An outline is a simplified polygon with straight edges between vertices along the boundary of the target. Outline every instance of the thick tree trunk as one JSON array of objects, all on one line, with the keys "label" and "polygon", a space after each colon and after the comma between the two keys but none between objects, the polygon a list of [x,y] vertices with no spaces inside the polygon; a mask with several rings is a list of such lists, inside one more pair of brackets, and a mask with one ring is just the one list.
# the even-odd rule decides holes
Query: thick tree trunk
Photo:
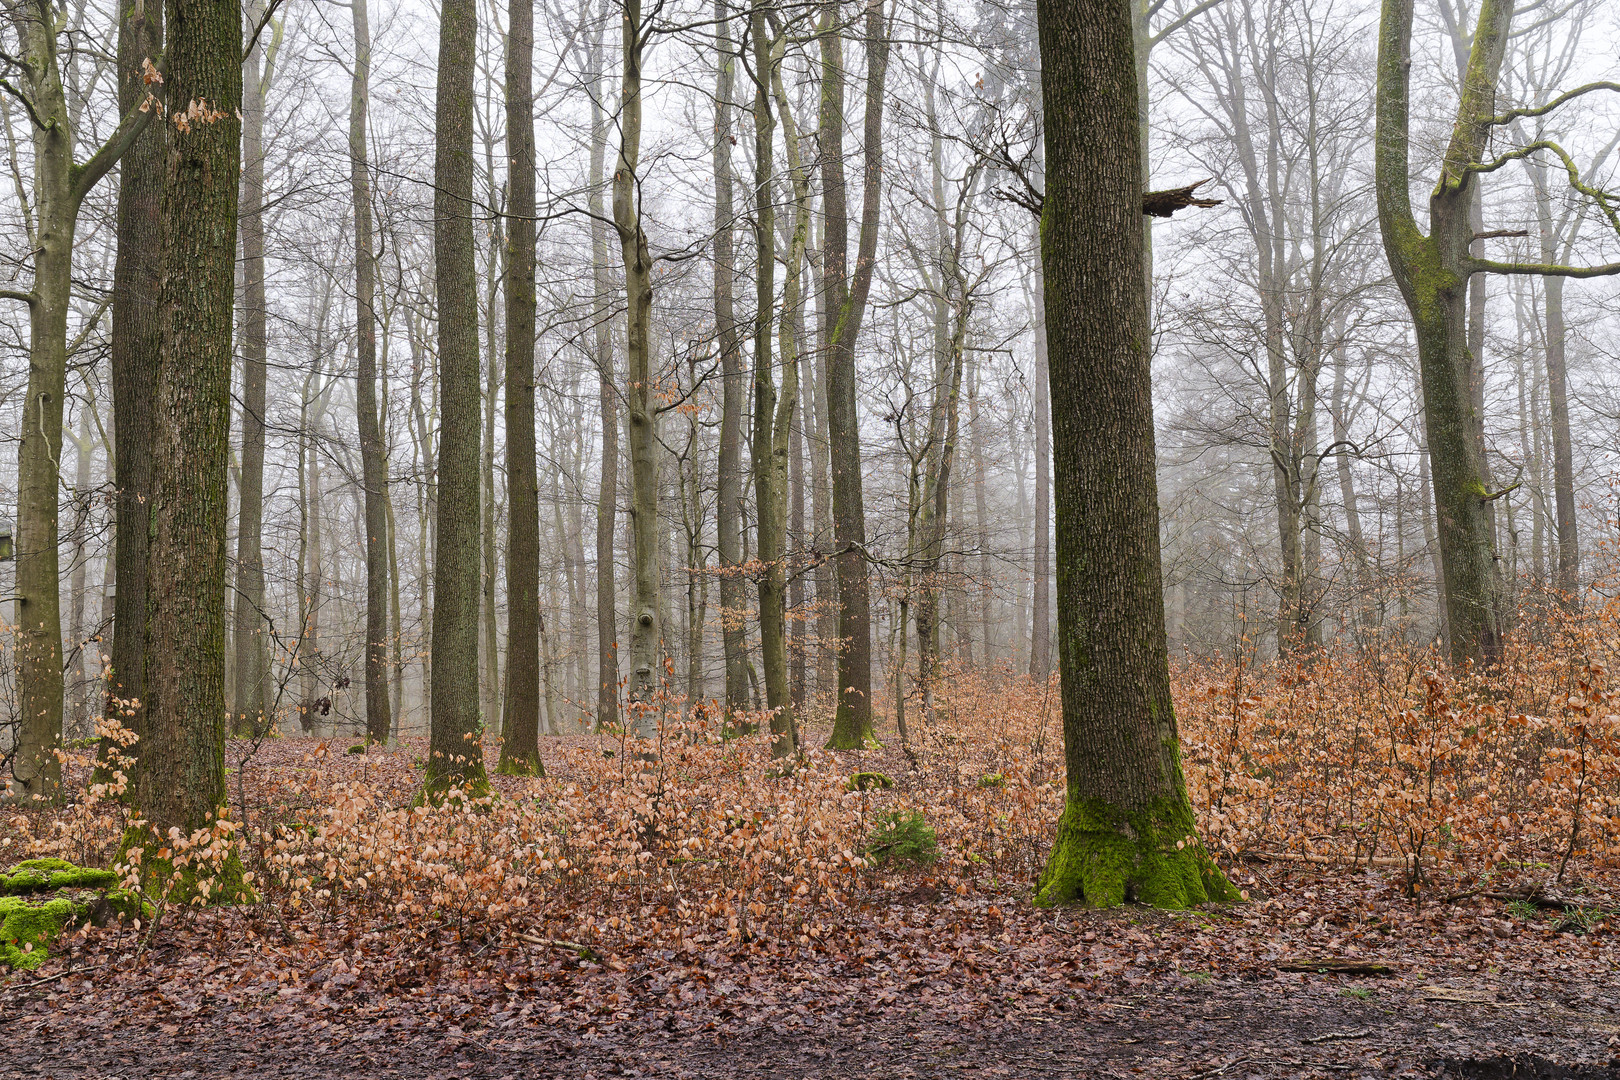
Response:
[{"label": "thick tree trunk", "polygon": [[392,728],[388,681],[389,526],[386,447],[382,439],[377,398],[377,346],[375,300],[375,265],[368,146],[369,81],[371,44],[366,0],[352,0],[355,58],[351,87],[349,145],[356,251],[357,382],[356,403],[364,495],[366,602],[365,684],[367,742],[386,743]]},{"label": "thick tree trunk", "polygon": [[509,505],[507,679],[500,762],[502,773],[533,774],[543,771],[538,749],[542,617],[539,599],[539,518],[535,428],[536,244],[536,171],[532,76],[534,22],[532,0],[517,0],[511,6],[506,63],[506,107],[509,209],[506,272],[506,463]]},{"label": "thick tree trunk", "polygon": [[882,122],[889,47],[881,0],[866,0],[867,76],[864,133],[863,205],[855,269],[850,275],[847,264],[849,222],[843,164],[844,65],[836,2],[825,9],[821,32],[822,94],[820,120],[825,238],[823,253],[823,301],[827,326],[826,376],[839,611],[838,701],[830,747],[856,750],[872,740],[871,627],[856,377],[855,349],[875,266],[882,179]]},{"label": "thick tree trunk", "polygon": [[[225,805],[224,615],[232,334],[241,140],[242,22],[238,0],[169,0],[165,84],[170,101],[191,103],[168,133],[163,222],[164,275],[158,303],[161,335],[152,475],[153,496],[146,637],[148,722],[134,800],[152,832],[130,841],[152,848],[175,827],[184,835],[209,827]],[[233,899],[240,889],[234,858],[208,898]],[[147,873],[160,872],[165,861],[147,853]]]},{"label": "thick tree trunk", "polygon": [[434,237],[437,299],[440,415],[432,635],[432,692],[430,755],[425,780],[428,792],[439,793],[454,787],[477,794],[487,786],[479,738],[480,462],[480,375],[477,288],[473,223],[474,77],[477,41],[477,16],[475,0],[445,0],[441,7],[436,114]]},{"label": "thick tree trunk", "polygon": [[1053,432],[1057,511],[1059,648],[1068,788],[1056,841],[1037,891],[1037,903],[1080,901],[1099,907],[1133,899],[1168,908],[1237,897],[1200,844],[1183,777],[1169,681],[1159,547],[1147,305],[1142,263],[1141,194],[1130,0],[1038,0],[1047,158],[1042,244],[1052,368]]}]

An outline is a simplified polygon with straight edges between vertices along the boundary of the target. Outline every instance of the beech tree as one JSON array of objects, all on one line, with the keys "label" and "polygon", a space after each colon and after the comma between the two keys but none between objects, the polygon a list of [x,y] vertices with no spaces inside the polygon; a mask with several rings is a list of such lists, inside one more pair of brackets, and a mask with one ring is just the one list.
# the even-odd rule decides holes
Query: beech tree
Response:
[{"label": "beech tree", "polygon": [[625,276],[627,311],[625,402],[629,416],[628,442],[631,468],[634,596],[630,642],[630,700],[635,707],[630,721],[638,738],[653,737],[662,625],[659,591],[657,430],[659,413],[653,380],[651,325],[653,294],[653,260],[642,218],[642,191],[639,172],[642,129],[643,51],[653,23],[644,17],[640,0],[623,0],[621,79],[618,124],[621,140],[613,174],[612,195],[613,219],[618,233]]},{"label": "beech tree", "polygon": [[113,134],[84,162],[75,161],[76,130],[65,93],[59,40],[64,30],[58,9],[40,0],[7,6],[7,17],[21,45],[4,66],[20,73],[22,86],[0,78],[0,88],[22,102],[29,120],[34,152],[31,207],[23,204],[34,278],[28,290],[0,289],[0,298],[25,302],[29,311],[29,363],[18,452],[18,517],[15,536],[18,703],[21,725],[15,774],[24,794],[53,795],[61,778],[59,751],[63,714],[63,667],[58,545],[58,491],[69,346],[68,333],[76,228],[83,199],[135,140],[152,115],[146,92],[138,92]]},{"label": "beech tree", "polygon": [[350,100],[349,147],[355,241],[356,351],[356,405],[364,504],[366,599],[365,685],[367,742],[386,743],[392,728],[388,684],[388,587],[387,544],[389,536],[386,448],[382,439],[377,400],[376,269],[368,139],[371,51],[369,19],[366,0],[351,0],[355,47]]},{"label": "beech tree", "polygon": [[1513,20],[1513,0],[1481,0],[1450,136],[1429,201],[1428,232],[1419,226],[1411,204],[1410,116],[1411,44],[1415,0],[1383,0],[1379,34],[1375,152],[1379,223],[1387,259],[1414,324],[1443,579],[1442,588],[1453,661],[1493,666],[1500,660],[1508,616],[1498,564],[1494,505],[1508,489],[1492,491],[1485,451],[1478,350],[1469,342],[1469,282],[1478,274],[1514,274],[1569,278],[1620,275],[1620,262],[1589,266],[1488,259],[1476,254],[1478,244],[1492,237],[1478,230],[1474,214],[1481,177],[1517,161],[1544,156],[1559,162],[1573,189],[1602,207],[1611,226],[1620,233],[1620,217],[1604,195],[1584,180],[1572,156],[1552,139],[1542,139],[1491,156],[1491,139],[1514,121],[1544,115],[1589,92],[1620,90],[1620,83],[1593,83],[1567,92],[1542,105],[1497,112],[1496,95]]},{"label": "beech tree", "polygon": [[825,238],[822,253],[822,311],[825,324],[825,370],[838,605],[837,709],[829,747],[858,749],[873,738],[871,677],[872,639],[866,544],[866,531],[856,379],[855,350],[875,270],[882,196],[884,99],[889,47],[882,0],[865,0],[866,99],[864,112],[863,195],[854,272],[848,266],[849,218],[843,159],[845,79],[840,6],[835,0],[824,7],[820,29],[822,90],[819,134]]},{"label": "beech tree", "polygon": [[487,785],[480,741],[478,640],[480,595],[480,375],[477,288],[473,219],[474,78],[477,42],[476,0],[447,0],[441,7],[436,111],[434,238],[438,331],[440,428],[438,444],[436,533],[433,577],[431,734],[426,783],[430,793],[455,787],[477,793]]},{"label": "beech tree", "polygon": [[503,772],[525,774],[542,772],[538,746],[541,662],[540,643],[543,621],[539,596],[540,538],[535,426],[535,346],[536,316],[535,277],[536,213],[533,102],[533,0],[513,0],[506,46],[506,116],[509,169],[508,253],[506,263],[506,356],[507,386],[505,404],[507,470],[510,506],[508,546],[508,650],[500,767]]},{"label": "beech tree", "polygon": [[1238,897],[1199,841],[1184,778],[1169,679],[1161,569],[1142,215],[1143,199],[1130,0],[1037,0],[1043,76],[1046,156],[1041,228],[1052,408],[1057,568],[1058,643],[1067,783],[1065,806],[1035,902],[1108,906],[1131,900],[1168,908]]}]

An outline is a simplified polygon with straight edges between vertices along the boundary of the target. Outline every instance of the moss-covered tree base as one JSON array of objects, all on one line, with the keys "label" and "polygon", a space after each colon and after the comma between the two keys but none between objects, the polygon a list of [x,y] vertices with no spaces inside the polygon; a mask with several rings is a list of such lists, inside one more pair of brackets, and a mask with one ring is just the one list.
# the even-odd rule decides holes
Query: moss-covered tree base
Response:
[{"label": "moss-covered tree base", "polygon": [[187,863],[178,866],[167,853],[171,849],[151,832],[133,827],[126,831],[120,849],[118,863],[128,863],[137,848],[141,891],[145,896],[171,904],[201,905],[253,903],[260,898],[247,878],[239,856],[231,850],[217,867]]},{"label": "moss-covered tree base", "polygon": [[150,910],[135,895],[116,887],[119,877],[112,871],[78,867],[64,860],[51,858],[27,860],[0,874],[0,967],[31,971],[46,962],[49,944],[68,927],[85,923],[103,924],[115,917],[150,917]]},{"label": "moss-covered tree base", "polygon": [[448,770],[435,767],[435,763],[430,760],[425,770],[422,789],[412,804],[437,806],[447,802],[458,803],[464,800],[476,800],[488,797],[492,790],[481,760],[458,775]]},{"label": "moss-covered tree base", "polygon": [[524,758],[518,757],[508,759],[503,757],[497,767],[496,772],[500,775],[532,778],[545,776],[545,768],[538,758],[531,762]]},{"label": "moss-covered tree base", "polygon": [[876,748],[881,745],[876,737],[875,732],[869,719],[864,722],[847,706],[841,704],[838,709],[832,733],[826,745],[826,749],[845,750],[859,750]]},{"label": "moss-covered tree base", "polygon": [[1039,907],[1075,903],[1104,908],[1131,901],[1158,908],[1181,909],[1208,902],[1235,902],[1242,899],[1198,841],[1190,807],[1182,800],[1166,798],[1143,813],[1128,814],[1099,800],[1081,798],[1070,792],[1046,868],[1038,884],[1034,900]]}]

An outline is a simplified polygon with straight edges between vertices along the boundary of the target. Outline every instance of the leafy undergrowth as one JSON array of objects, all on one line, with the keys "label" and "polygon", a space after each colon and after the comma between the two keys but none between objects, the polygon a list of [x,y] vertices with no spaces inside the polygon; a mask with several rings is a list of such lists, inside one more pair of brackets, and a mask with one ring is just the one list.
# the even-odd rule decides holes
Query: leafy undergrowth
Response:
[{"label": "leafy undergrowth", "polygon": [[[1276,992],[1328,994],[1335,1009],[1362,1008],[1364,990],[1411,1011],[1434,983],[1519,1000],[1532,980],[1562,979],[1592,1033],[1607,1025],[1620,880],[1620,759],[1607,677],[1595,646],[1561,663],[1517,644],[1506,672],[1490,680],[1449,675],[1424,652],[1326,652],[1294,667],[1185,666],[1176,679],[1188,779],[1205,838],[1250,903],[1188,912],[1033,910],[1028,901],[1062,803],[1062,744],[1056,687],[956,673],[936,691],[934,715],[914,719],[915,742],[847,753],[815,752],[784,774],[761,737],[724,740],[713,726],[668,724],[653,755],[608,735],[544,739],[545,778],[493,777],[490,798],[416,807],[425,743],[350,755],[343,743],[290,738],[230,746],[229,819],[207,832],[168,839],[176,863],[216,864],[225,848],[237,850],[261,900],[223,910],[166,903],[160,889],[146,896],[158,918],[70,934],[38,971],[7,984],[62,1025],[146,1024],[162,1032],[213,1011],[308,1031],[363,1023],[374,1029],[495,1034],[539,1024],[574,1039],[723,1038],[726,1032],[913,1023],[1032,1024],[1087,1015],[1140,998],[1224,988],[1254,1014],[1283,1008]],[[0,832],[0,866],[39,855],[108,866],[130,820],[115,797],[88,785],[88,760],[70,764],[75,803],[14,813]],[[1187,1035],[1177,1062],[1195,1071],[1236,1059]],[[1314,1044],[1304,1021],[1277,1013],[1293,1048]],[[1313,961],[1351,967],[1352,975],[1318,974]],[[1402,1053],[1434,1047],[1434,1026]],[[851,782],[857,773],[881,774],[890,784]]]}]

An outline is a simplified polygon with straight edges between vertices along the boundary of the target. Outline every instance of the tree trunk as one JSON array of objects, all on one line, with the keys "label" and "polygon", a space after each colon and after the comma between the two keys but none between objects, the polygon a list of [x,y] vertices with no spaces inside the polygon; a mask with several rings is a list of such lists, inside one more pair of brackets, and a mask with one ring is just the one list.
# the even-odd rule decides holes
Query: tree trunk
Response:
[{"label": "tree trunk", "polygon": [[473,224],[473,87],[477,42],[477,14],[475,0],[444,0],[441,10],[436,111],[434,238],[437,300],[440,413],[432,639],[432,692],[430,755],[425,780],[428,792],[441,793],[453,787],[479,794],[487,787],[479,737],[480,461],[480,378],[477,285]]},{"label": "tree trunk", "polygon": [[364,497],[366,600],[365,682],[367,742],[386,743],[392,728],[388,681],[389,526],[386,449],[381,434],[377,396],[375,265],[368,146],[369,83],[371,45],[366,0],[352,0],[355,58],[351,87],[349,145],[356,251],[357,384],[356,405]]},{"label": "tree trunk", "polygon": [[511,5],[506,60],[506,115],[509,168],[506,279],[506,464],[509,504],[507,678],[500,761],[501,772],[529,775],[543,772],[538,748],[542,617],[539,599],[540,542],[535,420],[536,246],[536,169],[532,79],[534,22],[532,0],[519,0]]},{"label": "tree trunk", "polygon": [[867,72],[864,132],[863,206],[854,274],[847,267],[849,221],[843,165],[844,68],[836,2],[824,10],[821,32],[822,90],[820,124],[825,232],[822,293],[827,325],[826,375],[839,612],[838,701],[830,748],[859,749],[872,739],[871,628],[858,410],[855,349],[875,266],[882,191],[882,122],[889,49],[881,0],[865,0]]},{"label": "tree trunk", "polygon": [[[786,551],[790,434],[798,388],[798,348],[794,319],[800,301],[799,280],[808,231],[809,182],[800,160],[797,131],[780,75],[781,50],[767,28],[767,9],[760,4],[751,11],[754,69],[756,296],[752,459],[756,499],[759,615],[762,663],[767,707],[771,713],[772,753],[777,758],[797,755],[796,721],[789,674],[786,617],[787,583]],[[784,302],[777,328],[783,384],[779,392],[773,380],[772,323],[776,263],[773,92],[780,115],[794,195],[791,239],[785,263]]]},{"label": "tree trunk", "polygon": [[716,134],[713,153],[715,185],[714,294],[717,339],[722,371],[722,411],[719,438],[716,512],[722,639],[725,669],[725,701],[729,724],[736,725],[729,717],[748,708],[746,605],[744,582],[741,573],[740,501],[742,497],[741,426],[744,391],[742,352],[736,325],[734,294],[735,285],[733,175],[732,156],[733,134],[734,56],[727,17],[728,0],[716,0]]},{"label": "tree trunk", "polygon": [[[268,628],[265,616],[265,578],[262,550],[268,349],[265,262],[263,125],[266,93],[273,76],[274,50],[266,57],[260,39],[246,55],[243,75],[241,233],[242,290],[241,321],[243,366],[241,409],[242,430],[238,496],[236,579],[234,598],[234,664],[233,727],[238,733],[250,735],[266,731],[271,720],[264,694],[268,664]],[[250,30],[265,16],[262,0],[248,8]]]},{"label": "tree trunk", "polygon": [[[146,637],[148,722],[135,802],[152,831],[136,842],[149,848],[144,868],[149,875],[161,872],[166,861],[150,852],[174,827],[187,836],[225,812],[224,614],[232,336],[241,140],[242,20],[238,0],[168,0],[165,86],[169,101],[191,103],[169,132],[163,219],[164,276],[158,300],[161,336],[152,468],[153,496]],[[229,900],[240,892],[239,865],[233,857],[208,898]]]},{"label": "tree trunk", "polygon": [[1415,325],[1449,631],[1452,660],[1492,666],[1500,660],[1505,617],[1495,553],[1495,523],[1475,385],[1477,359],[1469,348],[1467,318],[1476,177],[1469,166],[1478,162],[1488,142],[1498,80],[1512,16],[1512,0],[1483,0],[1456,119],[1439,180],[1430,199],[1430,233],[1425,236],[1413,216],[1409,198],[1408,111],[1413,0],[1383,0],[1377,75],[1376,183],[1380,226],[1386,255]]},{"label": "tree trunk", "polygon": [[[114,617],[106,715],[136,734],[137,741],[121,753],[138,759],[145,727],[145,647],[152,462],[160,324],[153,302],[161,283],[163,174],[168,124],[147,124],[136,136],[121,164],[117,208],[117,233],[111,316],[110,361],[114,419],[115,567]],[[158,56],[162,46],[162,3],[151,3],[122,14],[118,32],[118,101],[123,114],[139,107],[149,93],[142,61]],[[104,742],[99,758],[107,761],[114,748]]]},{"label": "tree trunk", "polygon": [[602,452],[596,526],[596,604],[598,643],[598,690],[597,725],[611,725],[618,721],[619,670],[616,625],[615,563],[614,559],[619,459],[619,415],[610,313],[610,287],[604,201],[602,194],[605,169],[607,121],[601,104],[606,93],[604,47],[600,32],[593,32],[589,81],[594,90],[591,96],[590,207],[594,278],[595,364],[598,374]]},{"label": "tree trunk", "polygon": [[1141,194],[1131,15],[1126,0],[1038,0],[1047,157],[1042,243],[1052,365],[1053,440],[1057,506],[1059,648],[1067,773],[1067,801],[1050,858],[1037,890],[1038,904],[1080,901],[1099,907],[1130,899],[1172,908],[1237,896],[1200,845],[1183,777],[1169,680],[1159,546],[1147,304],[1142,259]]},{"label": "tree trunk", "polygon": [[625,278],[627,313],[627,399],[632,496],[631,503],[635,591],[630,649],[632,724],[636,737],[650,740],[655,734],[656,695],[662,634],[659,587],[657,430],[658,420],[651,356],[652,259],[640,216],[639,156],[642,125],[641,78],[645,27],[640,0],[624,0],[622,68],[619,126],[621,140],[613,177],[613,218],[618,232]]}]

